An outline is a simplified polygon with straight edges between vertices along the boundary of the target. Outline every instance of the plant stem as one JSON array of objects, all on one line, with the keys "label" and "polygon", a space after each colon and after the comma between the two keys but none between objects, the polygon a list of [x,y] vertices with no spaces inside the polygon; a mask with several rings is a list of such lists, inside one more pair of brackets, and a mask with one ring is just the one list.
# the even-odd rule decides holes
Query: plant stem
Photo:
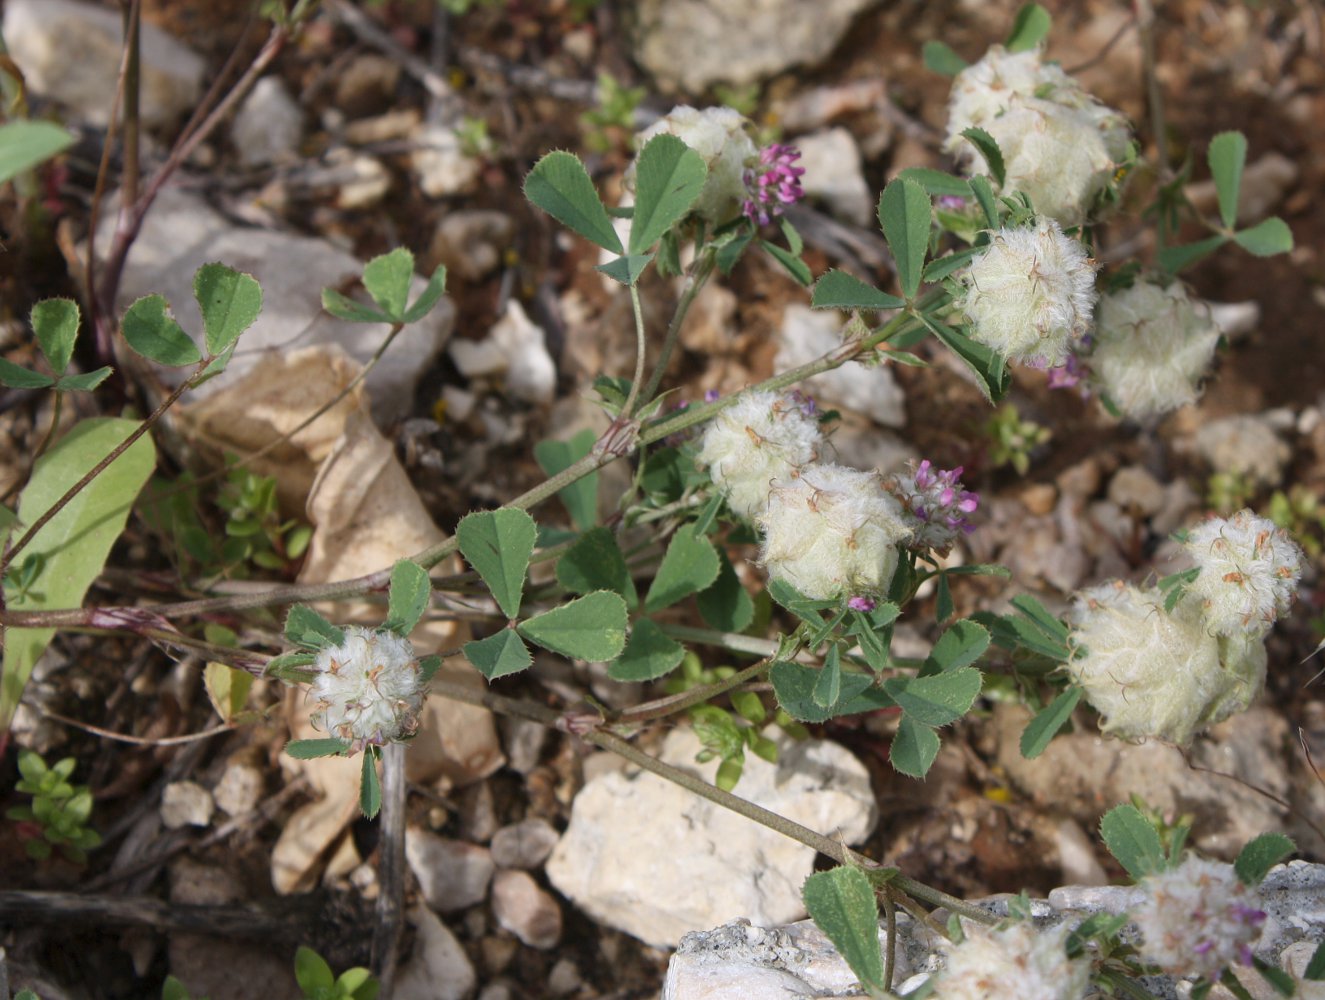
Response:
[{"label": "plant stem", "polygon": [[679,337],[680,331],[690,308],[699,292],[712,274],[716,261],[716,252],[706,249],[692,265],[685,278],[684,288],[669,326],[652,375],[641,397],[643,404],[651,401],[657,392]]},{"label": "plant stem", "polygon": [[636,363],[630,391],[620,413],[620,419],[627,419],[633,417],[637,402],[640,398],[640,384],[643,378],[647,349],[647,340],[640,296],[637,283],[629,286],[636,337]]},{"label": "plant stem", "polygon": [[613,720],[617,724],[637,724],[651,721],[675,714],[732,690],[753,679],[769,667],[773,660],[765,658],[739,671],[726,679],[653,701],[623,711]]},{"label": "plant stem", "polygon": [[140,64],[141,0],[131,0],[123,15],[125,52],[124,57],[123,125],[122,139],[123,151],[122,192],[121,213],[129,211],[138,198],[140,174]]}]

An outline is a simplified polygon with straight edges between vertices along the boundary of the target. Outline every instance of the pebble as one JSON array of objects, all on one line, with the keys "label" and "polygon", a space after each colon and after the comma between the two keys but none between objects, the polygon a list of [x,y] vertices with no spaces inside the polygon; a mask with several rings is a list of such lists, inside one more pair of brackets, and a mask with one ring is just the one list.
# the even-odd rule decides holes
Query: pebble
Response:
[{"label": "pebble", "polygon": [[206,788],[192,781],[180,781],[168,784],[163,790],[160,811],[162,823],[168,828],[173,830],[188,826],[206,827],[210,823],[215,807],[212,795]]},{"label": "pebble", "polygon": [[437,260],[448,268],[448,273],[464,281],[477,282],[497,269],[514,235],[514,222],[509,214],[493,210],[457,210],[444,217],[434,238],[433,253]]},{"label": "pebble", "polygon": [[496,832],[492,838],[491,849],[493,862],[500,868],[533,870],[539,867],[551,853],[559,838],[557,831],[545,819],[534,818],[504,827]]},{"label": "pebble", "polygon": [[241,105],[231,126],[231,139],[244,166],[254,167],[286,161],[297,154],[302,139],[303,113],[278,76],[268,76],[259,80]]},{"label": "pebble", "polygon": [[547,727],[531,721],[510,717],[503,717],[499,724],[509,767],[520,774],[527,775],[538,765],[549,733]]},{"label": "pebble", "polygon": [[546,985],[548,994],[554,997],[566,996],[575,992],[582,985],[583,979],[579,969],[575,962],[568,958],[562,958],[557,961],[549,972]]},{"label": "pebble", "polygon": [[480,162],[464,152],[461,141],[453,129],[440,126],[426,126],[416,139],[417,146],[411,157],[411,167],[423,193],[431,199],[471,193],[476,189],[480,171]]},{"label": "pebble", "polygon": [[841,126],[797,137],[793,142],[801,154],[800,166],[806,170],[802,183],[807,196],[824,201],[833,214],[857,225],[868,225],[874,213],[875,198],[864,177],[860,151],[850,131]]},{"label": "pebble", "polygon": [[340,72],[336,74],[335,105],[352,119],[381,111],[390,104],[394,97],[401,73],[401,67],[397,61],[386,56],[373,53],[364,53],[357,56]]},{"label": "pebble", "polygon": [[530,320],[519,302],[513,299],[508,302],[505,313],[492,328],[487,338],[481,341],[455,340],[451,344],[449,353],[459,372],[470,380],[488,376],[504,375],[506,387],[512,397],[525,403],[546,403],[552,400],[556,385],[556,366],[547,351],[544,331]]},{"label": "pebble", "polygon": [[416,930],[413,952],[396,979],[392,994],[395,1000],[462,1000],[470,995],[477,985],[476,972],[462,945],[440,919],[425,906],[417,906],[412,910],[410,919]]},{"label": "pebble", "polygon": [[562,915],[556,900],[539,886],[527,872],[515,870],[501,870],[494,877],[492,891],[493,912],[499,924],[530,947],[545,950],[555,947],[560,940],[562,931]]},{"label": "pebble", "polygon": [[1045,483],[1033,483],[1023,488],[1018,495],[1022,503],[1032,515],[1043,516],[1053,511],[1057,501],[1057,489],[1053,484]]},{"label": "pebble", "polygon": [[1098,461],[1091,456],[1063,470],[1056,478],[1055,483],[1064,495],[1082,498],[1089,498],[1094,496],[1100,487],[1102,480],[1102,472]]},{"label": "pebble", "polygon": [[1165,489],[1150,473],[1140,466],[1127,466],[1116,472],[1110,482],[1107,495],[1109,500],[1124,510],[1135,512],[1143,517],[1149,517],[1163,508],[1165,501]]},{"label": "pebble", "polygon": [[[885,365],[870,368],[858,362],[850,362],[804,381],[803,388],[820,403],[843,407],[868,416],[883,426],[899,428],[906,423],[904,395],[890,368]],[[777,336],[778,350],[774,362],[775,373],[781,373],[816,359],[840,346],[845,317],[835,310],[812,310],[807,306],[792,304],[787,307]]]},{"label": "pebble", "polygon": [[216,805],[231,816],[239,816],[248,813],[256,807],[261,797],[265,782],[262,770],[250,764],[233,763],[228,766],[213,791],[213,795]]},{"label": "pebble", "polygon": [[406,831],[405,849],[407,861],[419,884],[425,900],[432,909],[440,913],[448,913],[463,910],[480,902],[485,898],[494,872],[494,859],[487,848],[461,841],[449,840],[417,827],[409,827]]}]

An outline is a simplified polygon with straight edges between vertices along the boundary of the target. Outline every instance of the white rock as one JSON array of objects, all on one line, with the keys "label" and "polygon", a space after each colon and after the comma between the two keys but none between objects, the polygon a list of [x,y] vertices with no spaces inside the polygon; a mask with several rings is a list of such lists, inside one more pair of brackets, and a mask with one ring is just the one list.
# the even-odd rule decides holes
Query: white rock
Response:
[{"label": "white rock", "polygon": [[192,781],[180,781],[168,784],[163,790],[160,811],[161,821],[168,829],[179,829],[187,825],[205,827],[210,823],[215,806],[211,793],[207,789]]},{"label": "white rock", "polygon": [[303,125],[303,113],[278,76],[268,76],[260,79],[241,106],[231,127],[231,137],[243,163],[250,167],[286,161],[296,155],[300,145]]},{"label": "white rock", "polygon": [[461,841],[448,840],[416,827],[406,829],[406,857],[429,907],[440,913],[460,911],[480,902],[485,898],[494,870],[494,862],[487,848]]},{"label": "white rock", "polygon": [[1165,500],[1165,489],[1147,470],[1140,466],[1128,466],[1118,471],[1111,480],[1108,489],[1108,499],[1124,510],[1134,509],[1143,517],[1156,513],[1163,507]]},{"label": "white rock", "polygon": [[238,816],[247,813],[256,807],[263,791],[264,777],[261,769],[249,764],[235,763],[229,765],[213,791],[214,800],[217,806],[231,816]]},{"label": "white rock", "polygon": [[797,137],[793,143],[801,152],[800,166],[805,169],[802,185],[807,195],[824,200],[835,215],[858,225],[869,225],[874,213],[874,199],[863,174],[860,151],[850,131],[840,126]]},{"label": "white rock", "polygon": [[514,934],[526,945],[542,950],[552,949],[560,941],[562,930],[562,915],[556,900],[539,886],[527,872],[515,870],[501,870],[494,877],[492,891],[493,912],[500,926]]},{"label": "white rock", "polygon": [[464,153],[460,139],[453,129],[440,126],[427,126],[417,138],[418,146],[410,159],[412,168],[424,194],[432,199],[470,193],[475,189],[481,167],[478,161]]},{"label": "white rock", "polygon": [[497,268],[514,235],[514,222],[509,214],[493,210],[459,210],[447,214],[441,222],[433,244],[434,251],[439,260],[447,266],[450,274],[467,281],[479,281]]},{"label": "white rock", "polygon": [[539,818],[532,818],[502,828],[495,833],[491,842],[492,857],[495,864],[502,868],[523,869],[531,870],[539,867],[551,853],[559,839],[559,834],[547,821]]},{"label": "white rock", "polygon": [[450,354],[459,371],[468,378],[505,374],[506,386],[511,396],[525,403],[546,403],[552,400],[556,384],[556,366],[547,350],[543,330],[529,319],[520,304],[513,299],[508,302],[506,310],[483,341],[452,341]]},{"label": "white rock", "polygon": [[1211,318],[1220,331],[1231,342],[1237,342],[1256,329],[1261,319],[1261,307],[1257,301],[1247,301],[1235,303],[1218,303],[1206,301],[1206,304],[1210,311]]},{"label": "white rock", "polygon": [[[804,916],[800,885],[813,869],[814,851],[647,773],[608,772],[594,779],[575,797],[570,824],[545,868],[553,885],[599,921],[658,947],[674,947],[684,934],[743,916],[761,924],[776,924]],[[876,808],[866,769],[848,751],[830,742],[781,740],[777,766],[749,755],[736,794],[831,837],[857,844],[873,828]],[[713,780],[718,762],[694,763],[701,745],[689,728],[669,734],[660,758]]]},{"label": "white rock", "polygon": [[478,982],[474,968],[462,946],[449,929],[427,907],[418,906],[411,913],[411,921],[417,930],[413,953],[396,980],[392,994],[395,1000],[461,1000],[471,994]]},{"label": "white rock", "polygon": [[390,190],[391,176],[386,167],[377,159],[369,155],[351,153],[344,158],[344,176],[340,181],[336,199],[338,207],[347,210],[357,210],[371,207],[379,203]]},{"label": "white rock", "polygon": [[[884,426],[901,427],[906,423],[904,396],[890,369],[885,366],[869,368],[858,362],[849,362],[841,367],[805,380],[804,389],[821,401],[865,414]],[[806,306],[794,304],[786,308],[778,335],[778,350],[774,363],[775,372],[780,373],[814,360],[842,345],[841,331],[845,321],[841,314],[833,310],[812,310]]]},{"label": "white rock", "polygon": [[858,14],[872,0],[822,0],[813,7],[813,16],[808,16],[801,0],[642,0],[637,6],[636,58],[665,90],[698,94],[721,82],[743,87],[797,65],[812,64],[829,55]]},{"label": "white rock", "polygon": [[1246,476],[1261,485],[1276,486],[1282,481],[1284,468],[1292,457],[1292,450],[1278,435],[1269,421],[1262,415],[1240,415],[1213,421],[1199,428],[1195,438],[1197,449],[1216,471]]},{"label": "white rock", "polygon": [[[122,48],[122,20],[118,10],[76,0],[9,0],[4,6],[3,34],[10,54],[22,71],[29,91],[65,105],[79,118],[94,126],[107,126],[117,84]],[[206,62],[171,35],[150,24],[142,23],[140,36],[141,82],[140,118],[148,127],[168,124],[191,109],[199,96]]]},{"label": "white rock", "polygon": [[[267,353],[323,344],[335,344],[360,363],[367,362],[380,346],[387,327],[336,320],[321,310],[321,290],[360,276],[364,262],[324,241],[279,232],[235,226],[215,212],[202,198],[173,187],[166,187],[158,197],[129,256],[122,281],[119,304],[122,309],[144,294],[159,293],[166,297],[182,327],[201,342],[202,324],[193,291],[194,272],[204,263],[215,261],[254,275],[263,287],[263,309],[254,325],[241,336],[236,354],[225,372],[188,394],[191,400],[205,399],[226,387],[260,364]],[[412,326],[394,342],[365,381],[375,419],[384,427],[409,414],[416,382],[440,353],[454,326],[454,307],[444,298],[425,319]],[[106,211],[96,244],[103,254],[111,241],[116,212]],[[168,381],[179,381],[187,370],[171,368],[160,373]],[[425,288],[425,280],[415,277],[413,295]]]}]

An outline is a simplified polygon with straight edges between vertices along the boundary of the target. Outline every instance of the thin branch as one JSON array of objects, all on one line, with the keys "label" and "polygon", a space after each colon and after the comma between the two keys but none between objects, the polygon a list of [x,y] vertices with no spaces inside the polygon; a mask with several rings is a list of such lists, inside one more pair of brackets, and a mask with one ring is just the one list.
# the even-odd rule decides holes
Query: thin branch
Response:
[{"label": "thin branch", "polygon": [[679,337],[680,331],[691,306],[713,272],[716,262],[716,253],[711,250],[704,253],[692,266],[686,276],[684,288],[668,328],[651,378],[641,397],[642,402],[646,403],[652,400],[657,392]]},{"label": "thin branch", "polygon": [[376,907],[376,924],[373,935],[372,948],[374,968],[384,997],[391,997],[403,924],[403,903],[405,888],[405,840],[407,787],[405,757],[406,747],[401,744],[390,744],[382,750],[382,806],[380,816],[382,836],[379,848],[378,883],[379,891]]},{"label": "thin branch", "polygon": [[104,738],[124,743],[140,746],[160,747],[181,745],[201,741],[221,734],[233,732],[235,727],[229,723],[196,733],[176,737],[154,738],[138,737],[112,731],[59,714],[43,707],[40,711],[44,717]]}]

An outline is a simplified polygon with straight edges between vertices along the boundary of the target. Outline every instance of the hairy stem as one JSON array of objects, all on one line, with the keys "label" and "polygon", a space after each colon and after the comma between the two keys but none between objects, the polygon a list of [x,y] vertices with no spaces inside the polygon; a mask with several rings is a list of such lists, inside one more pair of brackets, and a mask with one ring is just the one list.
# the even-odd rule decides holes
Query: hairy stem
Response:
[{"label": "hairy stem", "polygon": [[630,391],[621,411],[621,418],[633,417],[636,407],[636,402],[641,399],[640,388],[646,361],[647,347],[647,339],[641,301],[637,283],[629,286],[636,337],[636,363]]},{"label": "hairy stem", "polygon": [[685,278],[684,287],[675,312],[669,325],[652,375],[641,397],[642,403],[647,403],[655,397],[679,338],[680,331],[690,308],[698,294],[713,272],[716,261],[716,251],[705,250],[692,265]]}]

